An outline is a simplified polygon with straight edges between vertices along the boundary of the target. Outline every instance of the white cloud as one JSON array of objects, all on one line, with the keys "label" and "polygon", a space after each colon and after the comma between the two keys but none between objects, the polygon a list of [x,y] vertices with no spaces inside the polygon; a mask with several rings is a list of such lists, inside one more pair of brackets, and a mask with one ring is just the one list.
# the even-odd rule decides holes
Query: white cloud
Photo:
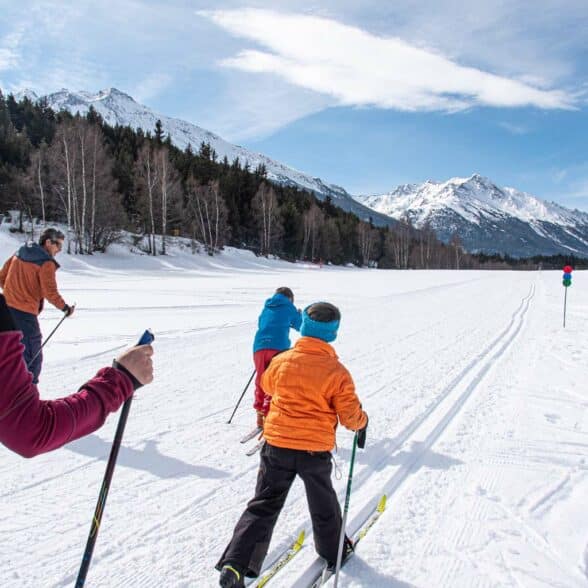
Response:
[{"label": "white cloud", "polygon": [[248,49],[220,62],[224,66],[248,72],[274,74],[294,85],[335,98],[338,104],[349,106],[371,106],[409,111],[437,110],[456,111],[479,105],[498,107],[534,106],[542,109],[573,108],[573,99],[563,90],[547,90],[516,79],[504,77],[459,64],[438,53],[414,46],[398,38],[377,36],[357,28],[316,16],[279,13],[268,10],[244,9],[199,12],[235,36],[244,37],[262,46],[266,50]]},{"label": "white cloud", "polygon": [[[238,142],[261,139],[299,119],[321,111],[334,103],[334,99],[297,87],[293,87],[275,76],[261,75],[254,78],[246,74],[238,72],[230,72],[223,81],[223,90],[214,101],[208,103],[200,109],[198,124],[212,130],[228,140]],[[185,118],[190,119],[191,114],[186,113]]]},{"label": "white cloud", "polygon": [[3,37],[0,41],[0,71],[5,70],[11,70],[17,68],[21,60],[21,51],[20,46],[25,30],[25,26],[19,26],[11,33]]},{"label": "white cloud", "polygon": [[133,87],[132,92],[135,99],[139,101],[147,101],[159,95],[161,91],[168,87],[172,83],[174,78],[170,74],[164,73],[155,73],[149,75]]}]

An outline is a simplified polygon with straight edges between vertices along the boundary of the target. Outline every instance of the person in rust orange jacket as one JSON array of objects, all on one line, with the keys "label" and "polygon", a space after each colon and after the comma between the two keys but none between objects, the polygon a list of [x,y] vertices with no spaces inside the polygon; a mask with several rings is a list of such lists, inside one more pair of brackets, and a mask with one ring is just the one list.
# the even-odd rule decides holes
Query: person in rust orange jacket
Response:
[{"label": "person in rust orange jacket", "polygon": [[67,305],[58,291],[56,281],[56,270],[60,267],[54,257],[63,248],[64,234],[56,229],[50,227],[41,234],[39,242],[23,245],[14,256],[8,259],[0,271],[0,284],[14,322],[22,334],[25,362],[33,376],[33,384],[38,383],[42,365],[42,337],[37,316],[43,310],[44,298],[68,316],[74,312],[74,306]]},{"label": "person in rust orange jacket", "polygon": [[[335,434],[338,421],[348,429],[359,431],[357,447],[364,448],[368,418],[359,401],[351,375],[339,361],[331,342],[335,340],[340,322],[340,312],[334,305],[324,302],[311,304],[302,314],[301,337],[291,349],[275,356],[261,379],[262,389],[272,398],[264,429],[265,444],[261,451],[260,463],[255,494],[235,527],[232,538],[216,566],[221,573],[219,582],[224,588],[244,586],[244,577],[258,577],[269,546],[274,527],[296,475],[300,476],[304,482],[311,516],[316,550],[326,560],[329,567],[335,567],[342,521],[340,505],[331,481],[331,452],[335,446]],[[353,550],[351,543],[346,537],[344,559]]]}]

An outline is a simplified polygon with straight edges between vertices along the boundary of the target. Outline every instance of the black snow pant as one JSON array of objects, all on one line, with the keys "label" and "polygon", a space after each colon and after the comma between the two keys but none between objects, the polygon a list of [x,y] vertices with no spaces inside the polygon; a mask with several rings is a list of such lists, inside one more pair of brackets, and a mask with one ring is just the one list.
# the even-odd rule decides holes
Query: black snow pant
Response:
[{"label": "black snow pant", "polygon": [[249,577],[258,577],[269,547],[274,527],[296,475],[300,476],[304,483],[311,517],[316,550],[320,556],[330,562],[336,561],[342,520],[339,502],[331,481],[332,462],[330,452],[313,452],[275,447],[266,443],[261,451],[260,464],[254,498],[248,504],[234,530],[233,537],[216,566],[219,571],[224,564],[231,563],[241,567]]}]

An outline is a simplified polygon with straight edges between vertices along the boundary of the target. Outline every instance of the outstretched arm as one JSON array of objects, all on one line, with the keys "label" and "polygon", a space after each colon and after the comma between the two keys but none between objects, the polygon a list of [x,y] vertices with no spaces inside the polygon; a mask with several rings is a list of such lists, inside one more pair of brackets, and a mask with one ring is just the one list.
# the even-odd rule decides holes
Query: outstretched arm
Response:
[{"label": "outstretched arm", "polygon": [[102,426],[108,414],[116,411],[133,392],[136,386],[152,381],[152,367],[151,356],[154,350],[149,346],[135,347],[120,356],[117,361],[122,368],[103,368],[77,392],[61,399],[45,401],[40,399],[37,386],[32,383],[32,377],[26,368],[22,355],[23,347],[20,341],[21,333],[13,330],[3,296],[0,295],[0,443],[24,457],[32,457],[52,450],[92,432]]},{"label": "outstretched arm", "polygon": [[301,310],[297,309],[293,306],[293,310],[291,322],[291,327],[295,329],[296,331],[300,331],[300,329],[302,322],[302,317]]}]

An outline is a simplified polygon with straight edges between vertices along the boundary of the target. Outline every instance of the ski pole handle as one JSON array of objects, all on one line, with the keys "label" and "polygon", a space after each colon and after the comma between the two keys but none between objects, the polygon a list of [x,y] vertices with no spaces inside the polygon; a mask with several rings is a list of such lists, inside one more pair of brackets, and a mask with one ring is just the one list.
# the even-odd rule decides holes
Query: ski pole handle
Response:
[{"label": "ski pole handle", "polygon": [[143,345],[147,345],[151,344],[154,340],[155,337],[150,329],[146,329],[136,345],[138,346]]}]

